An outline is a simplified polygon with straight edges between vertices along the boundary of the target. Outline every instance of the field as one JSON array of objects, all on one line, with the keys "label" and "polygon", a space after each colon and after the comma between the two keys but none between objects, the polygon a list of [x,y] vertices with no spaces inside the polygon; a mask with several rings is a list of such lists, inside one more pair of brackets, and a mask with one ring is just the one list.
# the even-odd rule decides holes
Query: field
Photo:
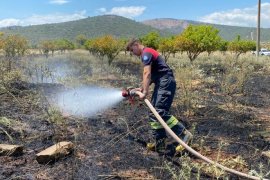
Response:
[{"label": "field", "polygon": [[[108,66],[106,59],[101,60],[82,50],[76,50],[65,53],[56,53],[48,58],[33,52],[14,63],[12,72],[3,71],[6,65],[5,58],[1,55],[0,96],[0,142],[7,144],[20,144],[24,146],[24,154],[20,156],[0,156],[0,179],[166,179],[242,179],[235,175],[226,173],[214,166],[208,165],[201,160],[187,153],[180,156],[169,156],[147,151],[145,144],[152,139],[150,127],[147,121],[148,108],[140,100],[131,105],[125,100],[91,117],[70,115],[58,109],[54,102],[54,95],[65,90],[82,86],[96,86],[104,88],[113,88],[120,91],[123,87],[139,86],[142,74],[142,67],[139,59],[122,53]],[[270,160],[262,156],[262,152],[270,150],[270,57],[260,57],[258,61],[249,53],[242,55],[236,60],[232,54],[215,52],[209,56],[205,54],[200,55],[192,65],[185,54],[177,54],[166,62],[173,68],[177,82],[177,91],[171,111],[177,118],[183,122],[194,135],[191,147],[214,161],[222,164],[227,167],[263,178],[270,178]],[[75,149],[72,154],[53,163],[44,165],[38,164],[35,158],[36,153],[62,140],[69,141],[75,143]]]}]

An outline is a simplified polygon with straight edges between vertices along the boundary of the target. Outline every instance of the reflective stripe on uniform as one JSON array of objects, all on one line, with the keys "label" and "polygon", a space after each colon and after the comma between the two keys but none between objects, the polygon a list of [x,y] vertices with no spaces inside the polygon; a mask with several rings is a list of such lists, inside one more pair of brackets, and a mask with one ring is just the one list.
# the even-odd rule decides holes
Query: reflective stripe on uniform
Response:
[{"label": "reflective stripe on uniform", "polygon": [[161,129],[164,127],[158,122],[150,122],[150,125],[152,129]]},{"label": "reflective stripe on uniform", "polygon": [[173,116],[171,116],[171,118],[166,121],[166,124],[171,128],[176,125],[178,124],[176,123],[180,122]]},{"label": "reflective stripe on uniform", "polygon": [[[179,121],[173,116],[171,116],[166,122],[167,125],[171,128],[175,126]],[[164,127],[158,122],[150,122],[150,125],[152,129],[161,129]]]}]

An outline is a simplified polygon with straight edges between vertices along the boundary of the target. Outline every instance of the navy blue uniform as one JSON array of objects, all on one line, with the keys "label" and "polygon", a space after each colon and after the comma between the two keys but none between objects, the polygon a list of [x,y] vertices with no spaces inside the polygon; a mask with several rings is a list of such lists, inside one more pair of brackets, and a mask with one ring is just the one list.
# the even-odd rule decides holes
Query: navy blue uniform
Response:
[{"label": "navy blue uniform", "polygon": [[[180,123],[179,123],[177,119],[169,113],[169,110],[173,101],[174,95],[175,95],[176,85],[175,79],[172,71],[161,56],[160,56],[158,52],[151,48],[144,48],[141,57],[141,59],[144,65],[151,65],[151,82],[155,84],[154,91],[152,95],[151,103],[159,114],[167,124],[177,135],[181,135],[185,127]],[[150,124],[157,141],[166,138],[166,134],[165,130],[162,126],[157,120],[155,116],[150,112]]]}]

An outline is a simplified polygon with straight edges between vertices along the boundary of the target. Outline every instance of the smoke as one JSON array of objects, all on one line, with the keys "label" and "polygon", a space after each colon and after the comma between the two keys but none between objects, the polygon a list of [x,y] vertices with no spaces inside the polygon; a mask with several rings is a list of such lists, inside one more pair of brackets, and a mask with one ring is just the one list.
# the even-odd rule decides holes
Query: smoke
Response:
[{"label": "smoke", "polygon": [[123,98],[120,90],[116,89],[109,88],[91,87],[81,87],[74,89],[65,91],[58,94],[56,98],[56,103],[63,113],[65,113],[77,116],[88,116],[86,117],[94,116],[99,112],[101,112],[108,108],[112,107],[121,101]]}]

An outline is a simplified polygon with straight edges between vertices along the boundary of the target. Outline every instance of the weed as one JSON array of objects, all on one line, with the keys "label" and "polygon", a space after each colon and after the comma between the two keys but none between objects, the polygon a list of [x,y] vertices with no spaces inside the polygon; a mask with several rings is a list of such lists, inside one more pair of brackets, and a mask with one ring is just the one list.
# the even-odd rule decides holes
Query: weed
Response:
[{"label": "weed", "polygon": [[11,120],[5,117],[0,117],[0,125],[9,126],[11,126]]},{"label": "weed", "polygon": [[251,170],[249,173],[249,174],[254,175],[260,178],[260,179],[264,179],[264,178],[269,176],[270,174],[270,172],[268,168],[267,170],[261,162],[259,165],[259,172],[258,172],[255,170]]},{"label": "weed", "polygon": [[[2,125],[2,126],[6,127],[10,127],[11,125],[11,120],[5,117],[0,117],[0,126]],[[0,128],[1,131],[6,134],[10,141],[13,142],[13,138],[4,128],[0,127]]]},{"label": "weed", "polygon": [[226,63],[226,72],[221,75],[221,91],[226,94],[231,95],[237,93],[243,93],[243,89],[244,85],[247,80],[252,74],[254,71],[254,67],[248,63],[244,61],[235,61],[232,59],[227,62]]},{"label": "weed", "polygon": [[[165,169],[172,175],[172,179],[175,180],[181,180],[179,179],[189,180],[191,179],[192,169],[193,168],[191,160],[187,155],[184,155],[179,158],[180,166],[179,168],[173,167],[173,165],[169,163],[165,163]],[[198,174],[197,176],[199,176]]]},{"label": "weed", "polygon": [[201,80],[195,80],[199,78],[200,79],[200,71],[199,71],[192,67],[184,67],[176,70],[176,79],[178,80],[177,83],[180,88],[180,100],[177,101],[178,105],[182,106],[184,110],[189,115],[193,114],[194,111],[199,102],[199,95],[197,90],[196,92],[196,89],[199,85]]},{"label": "weed", "polygon": [[47,120],[51,123],[53,128],[54,140],[57,142],[61,140],[64,135],[64,137],[66,136],[68,131],[67,129],[67,125],[65,120],[61,112],[58,108],[54,107],[50,107],[47,111]]},{"label": "weed", "polygon": [[[218,152],[215,163],[218,163],[219,163],[221,151],[222,148],[228,144],[222,141],[220,141],[218,147]],[[218,180],[225,172],[224,171],[224,170],[221,169],[216,166],[216,164],[214,166],[214,173]]]}]

